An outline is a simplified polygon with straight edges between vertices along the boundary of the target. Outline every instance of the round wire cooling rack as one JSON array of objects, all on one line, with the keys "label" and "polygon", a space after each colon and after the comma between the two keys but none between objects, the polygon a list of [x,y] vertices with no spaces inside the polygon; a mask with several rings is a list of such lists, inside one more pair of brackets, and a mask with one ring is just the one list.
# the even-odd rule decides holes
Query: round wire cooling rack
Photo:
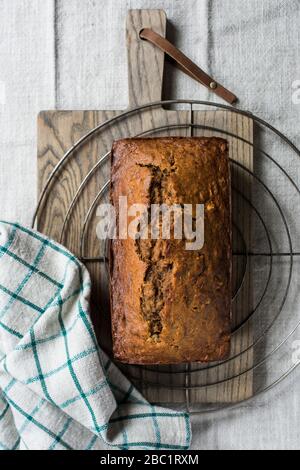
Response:
[{"label": "round wire cooling rack", "polygon": [[[169,100],[145,104],[121,113],[95,127],[80,139],[67,151],[51,173],[41,193],[33,218],[33,227],[45,208],[54,182],[58,180],[61,172],[85,143],[91,139],[100,139],[108,128],[111,132],[121,122],[126,122],[126,137],[169,135],[208,135],[225,136],[230,144],[253,154],[254,165],[249,167],[237,160],[231,158],[233,207],[233,276],[234,282],[232,294],[233,315],[232,334],[233,347],[229,358],[219,363],[163,366],[133,366],[119,365],[125,373],[146,395],[151,401],[183,405],[192,413],[214,411],[242,403],[272,388],[288,376],[299,365],[293,354],[294,342],[299,334],[300,316],[297,306],[297,280],[300,272],[298,262],[300,256],[299,235],[296,221],[300,213],[300,194],[298,176],[300,151],[286,136],[265,121],[251,113],[221,104],[195,100]],[[179,104],[189,106],[186,123],[171,124],[160,119],[160,123],[134,135],[129,132],[130,120],[146,111]],[[193,114],[202,108],[217,112],[224,111],[252,119],[254,126],[254,141],[228,131],[225,125],[216,127],[208,125],[198,112],[196,123]],[[88,256],[86,239],[98,205],[107,197],[110,182],[109,177],[96,194],[81,222],[78,252],[83,263],[101,263],[107,268],[107,243],[102,246],[102,250],[97,257]],[[61,228],[59,241],[63,243],[68,225],[85,189],[103,167],[109,165],[110,151],[106,151],[83,178],[67,207]]]}]

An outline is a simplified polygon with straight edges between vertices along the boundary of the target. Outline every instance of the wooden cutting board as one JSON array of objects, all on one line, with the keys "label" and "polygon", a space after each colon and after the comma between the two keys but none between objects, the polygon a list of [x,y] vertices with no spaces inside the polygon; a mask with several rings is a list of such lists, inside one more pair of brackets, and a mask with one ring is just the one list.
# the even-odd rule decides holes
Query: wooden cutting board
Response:
[{"label": "wooden cutting board", "polygon": [[[195,136],[225,135],[205,128],[217,128],[229,133],[230,157],[252,171],[253,155],[251,146],[232,136],[236,135],[249,142],[253,142],[253,123],[251,119],[229,111],[215,110],[199,111],[166,109],[157,107],[132,115],[128,120],[121,119],[97,133],[76,150],[51,184],[38,217],[38,229],[59,242],[61,229],[69,206],[76,191],[85,177],[103,154],[110,151],[113,140],[138,134],[160,127],[178,126],[172,129],[163,129],[151,135],[160,136],[166,135]],[[251,371],[237,378],[209,387],[184,390],[183,386],[193,387],[207,383],[222,382],[223,378],[237,374],[253,366],[253,352],[251,348],[236,359],[227,364],[204,371],[192,372],[199,369],[199,364],[166,367],[149,371],[139,367],[125,365],[125,372],[138,379],[139,386],[148,399],[155,402],[187,402],[191,404],[202,402],[235,402],[251,396],[253,392],[253,375]],[[128,61],[129,108],[161,99],[164,65],[164,54],[154,46],[139,39],[139,31],[147,26],[165,37],[166,31],[166,16],[164,10],[132,10],[128,12],[126,29]],[[96,126],[117,115],[121,111],[67,111],[54,110],[40,112],[38,119],[38,189],[40,193],[54,167],[78,140]],[[82,191],[78,200],[68,219],[62,243],[79,257],[83,253],[79,252],[80,239],[85,217],[99,191],[110,175],[109,161],[99,167]],[[92,307],[92,316],[99,342],[105,349],[110,350],[110,324],[107,275],[104,263],[84,261],[93,280]],[[251,231],[250,211],[246,202],[233,191],[233,220],[237,222],[246,244],[250,243]],[[238,323],[252,308],[252,294],[250,274],[246,273],[242,288],[233,305],[233,324]],[[98,257],[104,254],[103,248],[96,236],[97,212],[93,210],[87,226],[84,258]],[[232,338],[232,356],[236,355],[253,344],[252,326],[248,324]],[[247,197],[251,198],[251,185],[246,173],[233,164],[232,171],[233,186]],[[243,257],[234,256],[234,284],[239,282],[245,261]],[[239,238],[234,232],[234,243],[238,250]],[[159,388],[152,384],[158,382],[165,385]],[[190,127],[191,120],[197,127]]]}]

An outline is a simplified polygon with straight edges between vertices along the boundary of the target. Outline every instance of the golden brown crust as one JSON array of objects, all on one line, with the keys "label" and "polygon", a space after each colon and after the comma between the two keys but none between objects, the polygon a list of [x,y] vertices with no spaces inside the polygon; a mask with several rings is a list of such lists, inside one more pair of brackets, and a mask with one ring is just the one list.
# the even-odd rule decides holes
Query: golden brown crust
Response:
[{"label": "golden brown crust", "polygon": [[201,250],[189,251],[185,249],[185,240],[158,240],[154,242],[116,239],[111,243],[111,299],[112,327],[115,358],[125,363],[146,364],[220,361],[228,356],[230,345],[231,277],[231,215],[230,176],[227,141],[217,138],[170,138],[152,139],[124,139],[115,143],[112,150],[112,171],[111,200],[118,214],[119,196],[127,196],[128,204],[141,203],[148,205],[152,202],[171,204],[205,204],[205,226],[204,245]]}]

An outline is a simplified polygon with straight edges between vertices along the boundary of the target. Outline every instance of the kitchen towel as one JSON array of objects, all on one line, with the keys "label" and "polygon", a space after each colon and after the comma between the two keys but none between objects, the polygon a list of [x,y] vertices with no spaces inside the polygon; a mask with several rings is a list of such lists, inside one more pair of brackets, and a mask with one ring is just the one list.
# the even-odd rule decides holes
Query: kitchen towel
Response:
[{"label": "kitchen towel", "polygon": [[66,249],[42,235],[15,223],[0,222],[0,449],[40,449],[44,450],[93,449],[188,449],[191,441],[190,421],[188,414],[150,405],[139,393],[98,346],[89,313],[90,277],[85,267]]}]

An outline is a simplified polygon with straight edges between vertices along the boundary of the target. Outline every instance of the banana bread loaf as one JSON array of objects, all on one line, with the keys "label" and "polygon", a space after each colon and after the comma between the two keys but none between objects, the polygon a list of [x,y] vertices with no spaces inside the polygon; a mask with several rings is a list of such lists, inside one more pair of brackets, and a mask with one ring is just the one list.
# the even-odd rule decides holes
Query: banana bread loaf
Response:
[{"label": "banana bread loaf", "polygon": [[[115,142],[112,149],[111,200],[116,212],[117,235],[111,243],[110,256],[110,282],[112,327],[114,358],[122,362],[136,364],[169,364],[191,362],[205,362],[222,360],[228,356],[230,347],[231,289],[231,211],[230,173],[227,142],[219,138],[191,138],[170,137],[145,139],[126,139]],[[185,208],[192,204],[192,221],[194,230],[198,220],[195,211],[196,204],[204,208],[204,244],[193,249],[187,243],[192,240],[185,232],[185,218],[183,224],[182,239],[174,235],[175,212],[170,219],[171,237],[165,240],[161,235],[151,239],[151,207],[155,204]],[[146,219],[140,218],[136,224],[136,239],[118,232],[120,221],[125,216],[120,214],[120,196],[126,196],[128,209],[134,204],[143,204],[147,209]],[[162,230],[162,218],[158,217],[158,228]],[[128,218],[128,225],[133,221],[133,212]]]}]

